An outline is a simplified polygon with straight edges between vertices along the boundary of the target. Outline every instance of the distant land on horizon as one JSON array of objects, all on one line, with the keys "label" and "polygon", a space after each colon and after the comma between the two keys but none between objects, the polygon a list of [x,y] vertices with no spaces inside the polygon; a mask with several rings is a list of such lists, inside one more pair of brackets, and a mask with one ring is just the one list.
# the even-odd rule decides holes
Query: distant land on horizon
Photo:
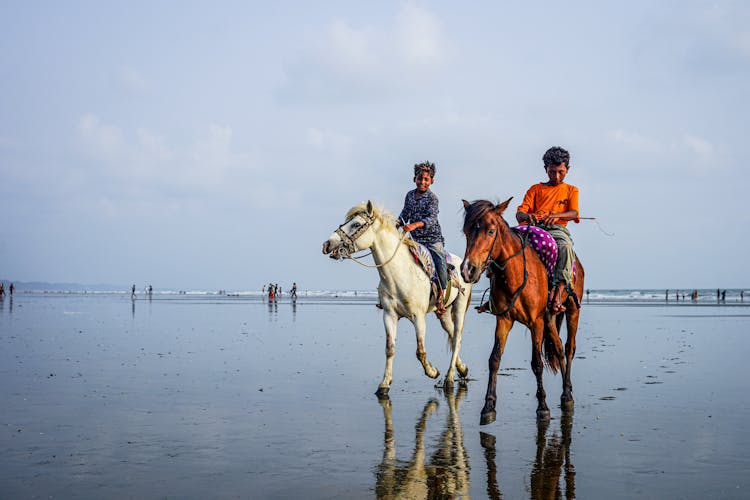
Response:
[{"label": "distant land on horizon", "polygon": [[130,289],[130,285],[95,284],[65,283],[33,282],[26,282],[9,280],[5,278],[0,278],[0,282],[3,282],[7,292],[7,288],[12,281],[17,291],[45,291],[58,292],[73,291],[77,292],[88,291],[98,292],[113,291],[126,291]]}]

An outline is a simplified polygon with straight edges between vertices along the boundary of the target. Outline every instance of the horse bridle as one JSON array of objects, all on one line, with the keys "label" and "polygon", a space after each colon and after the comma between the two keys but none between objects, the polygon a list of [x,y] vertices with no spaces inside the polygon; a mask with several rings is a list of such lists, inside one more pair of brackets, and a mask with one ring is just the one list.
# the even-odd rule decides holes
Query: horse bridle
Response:
[{"label": "horse bridle", "polygon": [[[343,258],[349,258],[352,253],[356,252],[355,247],[356,247],[355,240],[357,239],[369,229],[375,221],[375,218],[365,212],[361,212],[356,214],[355,214],[338,227],[334,232],[338,235],[341,240],[339,252],[340,256],[343,252]],[[357,215],[363,218],[365,222],[350,235],[345,232],[342,228],[354,219]]]},{"label": "horse bridle", "polygon": [[485,311],[497,316],[502,316],[508,314],[511,310],[527,283],[528,277],[526,254],[525,250],[527,245],[528,236],[530,231],[526,231],[521,238],[521,249],[513,254],[504,259],[499,263],[492,256],[497,239],[499,235],[500,231],[496,229],[496,234],[486,260],[482,268],[482,272],[486,270],[491,264],[497,267],[500,272],[504,272],[508,262],[519,254],[523,255],[524,278],[521,284],[514,293],[508,306],[501,312],[492,311],[492,300],[488,301],[489,306],[489,310]]}]

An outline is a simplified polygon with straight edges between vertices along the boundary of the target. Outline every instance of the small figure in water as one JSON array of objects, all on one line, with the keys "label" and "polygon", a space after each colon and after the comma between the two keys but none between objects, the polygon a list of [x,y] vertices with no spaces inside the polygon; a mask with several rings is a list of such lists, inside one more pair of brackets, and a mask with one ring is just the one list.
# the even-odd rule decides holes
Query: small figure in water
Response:
[{"label": "small figure in water", "polygon": [[131,298],[135,299],[136,295],[136,286],[134,283],[131,288]]},{"label": "small figure in water", "polygon": [[292,299],[295,300],[296,300],[297,296],[297,286],[296,282],[294,282],[291,288],[291,290],[290,294]]}]

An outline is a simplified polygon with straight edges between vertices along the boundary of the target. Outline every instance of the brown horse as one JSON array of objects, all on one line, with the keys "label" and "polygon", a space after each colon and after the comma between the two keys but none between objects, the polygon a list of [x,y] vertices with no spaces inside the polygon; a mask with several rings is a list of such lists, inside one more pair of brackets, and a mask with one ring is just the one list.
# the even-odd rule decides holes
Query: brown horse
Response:
[{"label": "brown horse", "polygon": [[[571,366],[576,347],[576,336],[580,309],[573,297],[565,295],[563,302],[567,311],[553,315],[548,309],[548,279],[544,266],[534,250],[526,245],[526,239],[512,231],[502,215],[512,198],[498,205],[482,200],[471,203],[464,200],[465,216],[463,230],[468,242],[461,270],[462,277],[469,283],[476,283],[486,269],[490,279],[491,290],[488,310],[496,315],[495,342],[489,361],[490,374],[481,420],[482,425],[493,422],[496,417],[496,390],[497,374],[508,334],[516,320],[530,328],[532,340],[532,368],[537,380],[537,418],[548,419],[550,415],[542,380],[544,361],[553,373],[561,370],[563,390],[561,398],[562,409],[570,409],[573,405]],[[584,269],[576,256],[576,275],[573,288],[578,297],[582,296],[584,285]],[[564,314],[566,321],[567,337],[564,349],[559,334]]]}]

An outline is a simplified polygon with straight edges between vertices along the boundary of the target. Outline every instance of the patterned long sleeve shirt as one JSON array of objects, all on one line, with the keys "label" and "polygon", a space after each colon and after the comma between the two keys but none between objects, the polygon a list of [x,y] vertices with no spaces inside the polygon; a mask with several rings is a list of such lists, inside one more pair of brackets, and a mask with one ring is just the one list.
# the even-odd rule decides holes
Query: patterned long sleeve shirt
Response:
[{"label": "patterned long sleeve shirt", "polygon": [[437,196],[429,189],[421,196],[417,197],[417,188],[408,192],[405,197],[404,206],[398,218],[402,224],[413,223],[422,221],[426,226],[415,229],[410,233],[413,239],[422,244],[429,244],[437,242],[444,243],[441,227],[438,220],[439,209]]}]

